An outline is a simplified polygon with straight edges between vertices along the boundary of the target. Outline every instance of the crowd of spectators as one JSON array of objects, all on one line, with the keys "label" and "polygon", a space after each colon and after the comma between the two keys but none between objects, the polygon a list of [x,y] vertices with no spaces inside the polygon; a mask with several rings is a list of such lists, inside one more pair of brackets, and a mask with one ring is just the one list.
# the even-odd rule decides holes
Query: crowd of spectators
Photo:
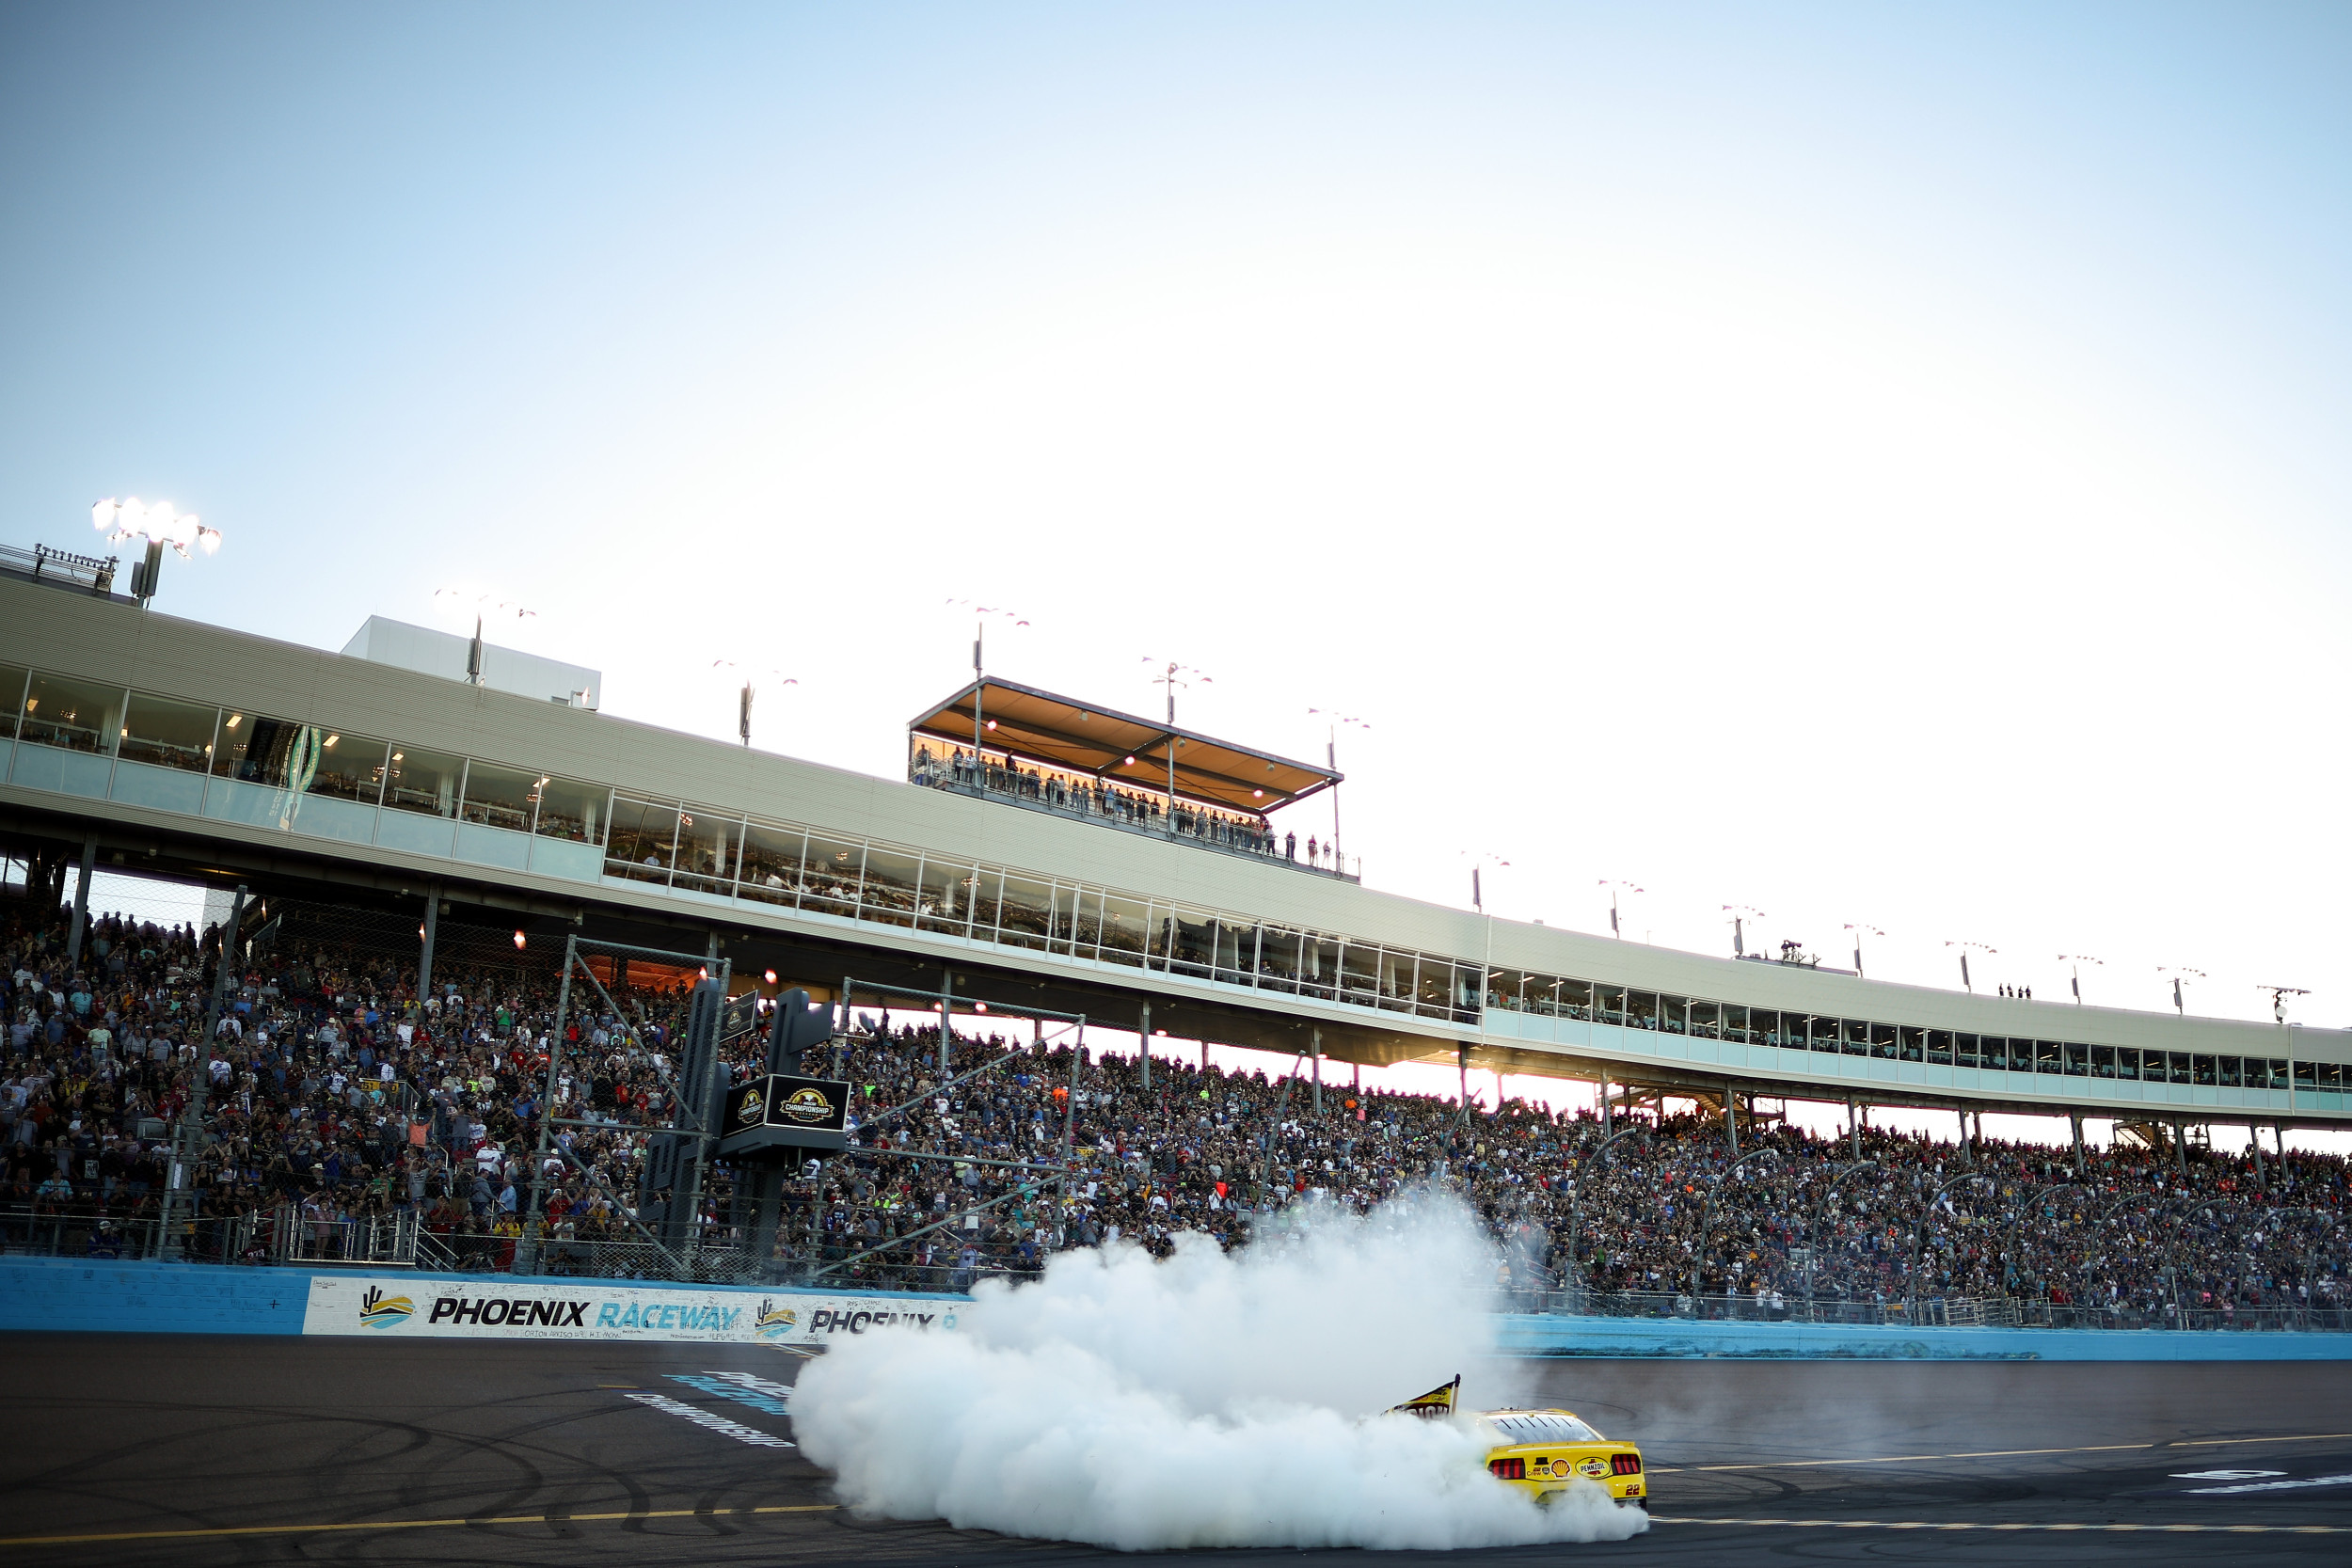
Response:
[{"label": "crowd of spectators", "polygon": [[928,745],[919,745],[910,767],[910,782],[1017,801],[1065,814],[1185,838],[1233,852],[1340,871],[1337,847],[1310,836],[1303,844],[1295,832],[1278,834],[1264,816],[1223,810],[1083,775],[952,748],[935,755]]},{"label": "crowd of spectators", "polygon": [[[1455,1189],[1504,1243],[1499,1290],[1586,1305],[1650,1301],[1668,1310],[1731,1299],[1768,1315],[1822,1303],[2027,1300],[2156,1322],[2184,1312],[2352,1306],[2352,1185],[2339,1158],[2117,1146],[2083,1151],[1985,1141],[1970,1147],[1874,1129],[1825,1138],[1759,1117],[1742,1125],[1737,1155],[1720,1116],[1615,1117],[1373,1090],[1179,1061],[1082,1052],[1028,1025],[961,1015],[944,1065],[935,1018],[867,1012],[808,1069],[851,1083],[850,1150],[787,1172],[772,1252],[755,1251],[750,1186],[719,1164],[689,1225],[695,1253],[748,1278],[939,1289],[1037,1270],[1053,1250],[1128,1239],[1164,1256],[1185,1231],[1241,1247],[1326,1207],[1361,1212],[1424,1183]],[[283,921],[275,941],[241,954],[206,1050],[217,938],[109,916],[91,923],[75,966],[64,913],[1,902],[0,1245],[120,1250],[159,1218],[177,1131],[200,1078],[207,1092],[190,1174],[200,1257],[258,1261],[293,1228],[326,1239],[352,1221],[402,1217],[422,1235],[421,1261],[485,1270],[512,1267],[530,1227],[540,1270],[652,1274],[668,1267],[641,1228],[648,1141],[673,1119],[684,993],[674,986],[576,985],[549,1102],[556,976],[513,964],[446,974],[419,998],[413,958],[339,936],[333,918]],[[731,1079],[760,1070],[765,1045],[755,1033],[725,1048]]]}]

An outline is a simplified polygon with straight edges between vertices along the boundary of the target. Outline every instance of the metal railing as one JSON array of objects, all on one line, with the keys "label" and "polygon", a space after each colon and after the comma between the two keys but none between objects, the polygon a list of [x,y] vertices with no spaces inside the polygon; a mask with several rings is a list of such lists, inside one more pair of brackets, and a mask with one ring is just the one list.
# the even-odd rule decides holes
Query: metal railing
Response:
[{"label": "metal railing", "polygon": [[0,544],[0,571],[57,586],[86,591],[95,595],[110,594],[120,558],[83,556],[38,544],[30,550]]},{"label": "metal railing", "polygon": [[1155,837],[1173,838],[1189,845],[1351,882],[1361,882],[1360,856],[1332,865],[1297,858],[1284,847],[1296,837],[1259,829],[1228,814],[1181,801],[1171,815],[1165,791],[1154,792],[1126,782],[1117,786],[1152,804],[1141,813],[1122,804],[1120,794],[1099,795],[1085,787],[1088,781],[1079,775],[1038,774],[990,764],[984,771],[937,761],[909,764],[910,784],[995,801]]}]

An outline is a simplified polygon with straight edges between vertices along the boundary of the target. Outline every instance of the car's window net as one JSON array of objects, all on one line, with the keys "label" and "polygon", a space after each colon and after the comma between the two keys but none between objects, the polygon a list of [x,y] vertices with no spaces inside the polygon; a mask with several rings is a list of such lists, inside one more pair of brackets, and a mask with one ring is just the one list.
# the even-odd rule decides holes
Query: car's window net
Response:
[{"label": "car's window net", "polygon": [[1549,1441],[1593,1442],[1601,1440],[1595,1431],[1576,1418],[1563,1413],[1526,1413],[1488,1417],[1488,1423],[1515,1443],[1530,1443]]}]

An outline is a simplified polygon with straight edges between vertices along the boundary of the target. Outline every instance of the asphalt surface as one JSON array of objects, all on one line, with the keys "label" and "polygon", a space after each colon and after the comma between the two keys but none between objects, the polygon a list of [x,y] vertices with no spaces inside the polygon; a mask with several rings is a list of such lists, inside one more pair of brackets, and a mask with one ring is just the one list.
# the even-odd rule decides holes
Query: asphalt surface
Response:
[{"label": "asphalt surface", "polygon": [[[963,1568],[1112,1559],[1116,1553],[921,1524],[863,1520],[834,1505],[827,1478],[788,1447],[789,1416],[717,1391],[728,1371],[787,1384],[801,1363],[773,1350],[503,1342],[10,1336],[0,1348],[0,1565],[291,1562],[463,1564],[899,1564]],[[1657,1521],[1646,1536],[1613,1544],[1382,1558],[1740,1564],[1788,1561],[2223,1563],[2352,1560],[2352,1365],[1888,1364],[1717,1361],[1547,1363],[1537,1370],[1541,1395],[1645,1448]],[[1222,1563],[1296,1562],[1303,1553],[1228,1551]]]}]

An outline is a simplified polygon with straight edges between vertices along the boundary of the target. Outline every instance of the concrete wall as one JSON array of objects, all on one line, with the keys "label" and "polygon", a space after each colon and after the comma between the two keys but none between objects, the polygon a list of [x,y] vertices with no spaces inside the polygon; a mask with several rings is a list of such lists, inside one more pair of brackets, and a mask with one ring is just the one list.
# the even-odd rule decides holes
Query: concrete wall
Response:
[{"label": "concrete wall", "polygon": [[[2352,1360],[2352,1335],[2236,1332],[2182,1333],[2085,1330],[1929,1329],[1509,1315],[1499,1320],[1502,1349],[1514,1355],[1625,1358],[1764,1357],[1914,1360],[2022,1359],[2107,1361]],[[257,1269],[44,1259],[0,1259],[0,1332],[87,1332],[302,1335],[315,1278],[337,1283],[360,1277],[348,1271]],[[501,1276],[402,1274],[397,1280],[421,1300],[442,1287],[479,1293],[557,1287],[751,1301],[786,1297],[816,1304],[853,1298],[873,1310],[958,1308],[964,1298],[841,1291],[820,1292],[706,1286],[667,1288],[630,1281],[530,1281]],[[633,1332],[603,1337],[639,1339]]]}]

